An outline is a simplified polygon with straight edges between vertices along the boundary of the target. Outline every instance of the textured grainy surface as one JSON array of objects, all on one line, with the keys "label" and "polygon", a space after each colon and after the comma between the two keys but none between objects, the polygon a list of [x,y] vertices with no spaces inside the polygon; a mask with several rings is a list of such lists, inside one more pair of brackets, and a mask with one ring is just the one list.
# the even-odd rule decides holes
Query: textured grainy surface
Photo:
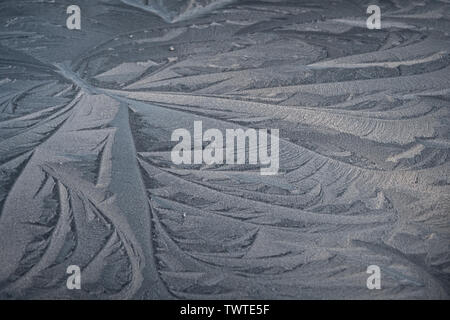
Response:
[{"label": "textured grainy surface", "polygon": [[[2,0],[0,4],[0,297],[33,299],[54,298],[268,298],[272,299],[349,298],[448,298],[450,266],[449,197],[450,5],[444,1],[393,1],[382,3],[382,30],[368,30],[365,25],[367,1],[229,1],[184,1],[154,1],[142,9],[130,0],[25,1]],[[170,160],[170,135],[175,128],[192,128],[194,120],[202,120],[204,128],[280,128],[280,173],[276,176],[260,176],[258,168],[243,166],[174,166]],[[66,7],[77,3],[82,9],[82,31],[70,31],[65,27]],[[66,267],[74,264],[82,267],[82,290],[66,290]],[[366,289],[366,268],[373,263],[382,269],[382,290]]]}]

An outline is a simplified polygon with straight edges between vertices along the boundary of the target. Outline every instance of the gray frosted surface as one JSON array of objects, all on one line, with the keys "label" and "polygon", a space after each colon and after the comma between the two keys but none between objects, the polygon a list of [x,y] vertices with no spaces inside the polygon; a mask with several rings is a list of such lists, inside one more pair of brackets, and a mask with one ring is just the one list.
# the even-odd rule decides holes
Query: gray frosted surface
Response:
[{"label": "gray frosted surface", "polygon": [[[151,8],[132,5],[127,1],[75,1],[82,9],[82,30],[76,31],[66,29],[66,8],[74,1],[0,1],[0,298],[5,299],[155,299],[159,298],[204,299],[391,299],[448,298],[450,267],[449,197],[450,5],[444,1],[393,1],[382,4],[382,30],[366,29],[368,1],[239,1],[227,4],[210,1],[150,1]],[[170,134],[177,128],[190,128],[200,119],[206,128],[280,128],[280,173],[275,176],[260,176],[258,167],[247,165],[174,165],[170,159]],[[82,268],[82,290],[66,289],[67,266],[78,265]],[[375,264],[382,269],[382,290],[367,290],[367,266]]]}]

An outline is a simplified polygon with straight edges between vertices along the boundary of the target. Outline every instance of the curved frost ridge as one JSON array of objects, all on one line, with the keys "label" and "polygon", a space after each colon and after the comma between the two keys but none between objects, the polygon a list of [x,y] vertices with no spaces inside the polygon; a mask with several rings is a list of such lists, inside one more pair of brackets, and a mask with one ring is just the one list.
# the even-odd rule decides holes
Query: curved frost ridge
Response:
[{"label": "curved frost ridge", "polygon": [[143,9],[156,14],[168,22],[172,23],[180,21],[187,20],[212,11],[236,1],[234,0],[185,0],[181,1],[171,0],[167,1],[157,0],[121,0],[126,4]]}]

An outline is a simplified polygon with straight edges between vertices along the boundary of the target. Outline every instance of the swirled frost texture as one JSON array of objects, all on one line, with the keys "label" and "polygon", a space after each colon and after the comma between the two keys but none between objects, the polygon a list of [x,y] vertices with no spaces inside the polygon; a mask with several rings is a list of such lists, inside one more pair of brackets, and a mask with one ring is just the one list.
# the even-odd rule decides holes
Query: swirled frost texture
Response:
[{"label": "swirled frost texture", "polygon": [[[381,30],[366,28],[368,1],[327,0],[319,1],[246,0],[230,3],[222,1],[149,1],[145,4],[126,0],[76,0],[81,10],[81,30],[66,29],[67,9],[72,0],[1,0],[0,5],[0,299],[155,299],[159,298],[198,299],[254,298],[259,299],[449,299],[450,286],[450,132],[450,4],[446,1],[381,1]],[[171,160],[171,132],[182,127],[192,132],[195,121],[202,121],[203,129],[279,129],[279,174],[263,177],[258,165],[203,164],[175,165]],[[67,289],[67,269],[74,264],[81,269],[81,289]],[[369,265],[380,266],[381,289],[369,290],[366,285]]]}]

